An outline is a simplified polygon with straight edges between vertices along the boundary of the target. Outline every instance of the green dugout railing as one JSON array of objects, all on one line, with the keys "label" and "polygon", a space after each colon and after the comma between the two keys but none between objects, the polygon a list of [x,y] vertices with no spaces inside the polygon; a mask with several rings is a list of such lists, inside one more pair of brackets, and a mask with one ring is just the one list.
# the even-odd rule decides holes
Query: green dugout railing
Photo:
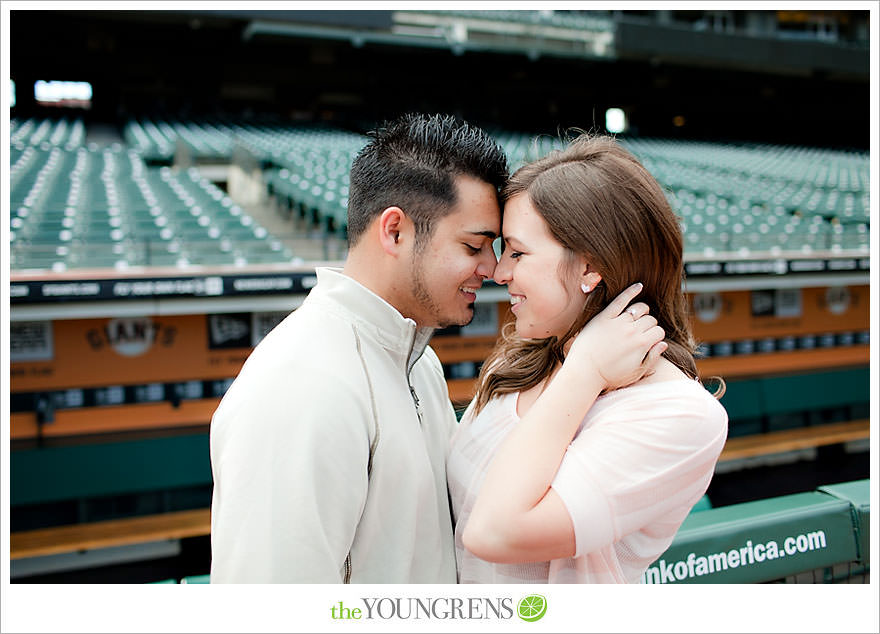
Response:
[{"label": "green dugout railing", "polygon": [[869,568],[869,548],[870,482],[866,480],[824,486],[814,491],[755,501],[691,513],[681,527],[669,549],[649,567],[642,579],[642,583],[752,583],[793,581],[831,582],[867,580]]},{"label": "green dugout railing", "polygon": [[[702,500],[687,518],[667,551],[649,567],[642,579],[642,583],[728,583],[803,582],[812,583],[847,582],[868,583],[869,569],[870,483],[868,479],[820,487],[815,491],[784,496],[701,511]],[[180,583],[209,583],[210,577],[206,574],[187,577]],[[156,583],[176,583],[173,579]]]}]

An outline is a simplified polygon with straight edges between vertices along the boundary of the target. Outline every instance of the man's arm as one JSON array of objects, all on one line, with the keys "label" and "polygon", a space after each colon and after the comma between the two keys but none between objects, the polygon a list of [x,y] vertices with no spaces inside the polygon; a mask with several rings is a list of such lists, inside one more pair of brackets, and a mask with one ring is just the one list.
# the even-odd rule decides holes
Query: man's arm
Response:
[{"label": "man's arm", "polygon": [[211,451],[215,482],[214,501],[212,512],[212,582],[303,583],[342,583],[342,566],[350,549],[366,498],[370,416],[357,387],[319,370],[299,374],[295,380],[278,376],[244,385],[232,399],[219,408],[212,423]]}]

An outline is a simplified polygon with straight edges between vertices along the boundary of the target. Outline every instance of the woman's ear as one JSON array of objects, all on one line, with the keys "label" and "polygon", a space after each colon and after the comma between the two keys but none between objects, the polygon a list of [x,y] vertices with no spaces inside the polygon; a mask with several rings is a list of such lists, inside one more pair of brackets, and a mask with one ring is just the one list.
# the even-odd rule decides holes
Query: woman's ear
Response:
[{"label": "woman's ear", "polygon": [[581,267],[580,284],[581,290],[584,294],[588,294],[602,281],[602,277],[600,273],[588,263],[584,260]]},{"label": "woman's ear", "polygon": [[408,220],[403,210],[396,206],[392,206],[385,209],[380,215],[377,224],[377,230],[379,234],[379,241],[384,251],[390,255],[395,256],[399,255],[402,246],[401,234],[405,231],[404,226]]}]

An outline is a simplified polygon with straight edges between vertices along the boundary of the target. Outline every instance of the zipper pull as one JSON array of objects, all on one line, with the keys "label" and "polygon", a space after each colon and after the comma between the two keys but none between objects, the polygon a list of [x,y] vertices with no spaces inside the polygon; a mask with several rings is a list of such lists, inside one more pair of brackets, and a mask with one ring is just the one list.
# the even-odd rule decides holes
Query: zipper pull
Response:
[{"label": "zipper pull", "polygon": [[416,410],[420,425],[422,424],[422,414],[420,406],[420,402],[415,390],[413,386],[411,385],[409,386],[412,398],[414,402]]}]

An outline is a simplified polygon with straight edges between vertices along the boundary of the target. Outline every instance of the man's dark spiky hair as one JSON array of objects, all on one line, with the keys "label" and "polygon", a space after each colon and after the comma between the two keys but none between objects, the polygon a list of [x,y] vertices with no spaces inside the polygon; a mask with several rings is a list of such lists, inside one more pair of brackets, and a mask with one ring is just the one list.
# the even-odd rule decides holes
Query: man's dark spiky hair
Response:
[{"label": "man's dark spiky hair", "polygon": [[349,244],[354,245],[370,223],[385,209],[397,205],[415,221],[417,242],[425,242],[430,235],[432,223],[447,214],[456,203],[455,176],[466,175],[490,184],[498,192],[505,184],[508,174],[507,160],[502,147],[483,130],[453,116],[438,114],[429,115],[409,113],[367,134],[371,139],[356,157],[351,170],[348,215]]}]

